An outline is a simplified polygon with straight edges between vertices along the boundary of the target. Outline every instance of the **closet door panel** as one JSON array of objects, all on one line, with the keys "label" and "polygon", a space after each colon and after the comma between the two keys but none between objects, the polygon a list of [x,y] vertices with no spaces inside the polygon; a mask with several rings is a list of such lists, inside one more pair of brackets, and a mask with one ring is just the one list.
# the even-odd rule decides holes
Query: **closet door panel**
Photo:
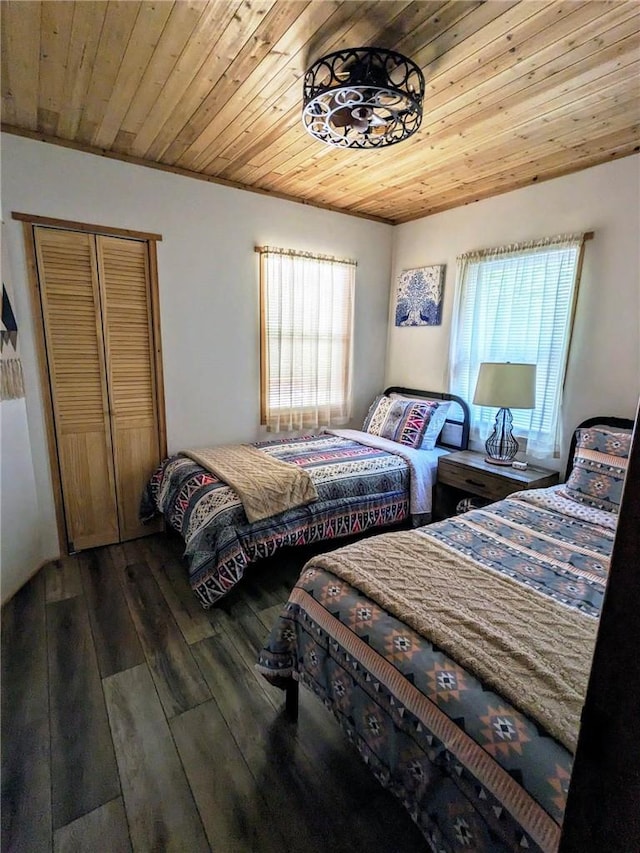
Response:
[{"label": "closet door panel", "polygon": [[145,242],[112,237],[98,236],[96,240],[102,306],[112,433],[121,541],[161,530],[161,521],[142,525],[138,517],[140,499],[146,482],[160,461],[159,437],[155,380],[154,345],[150,299],[148,247]]},{"label": "closet door panel", "polygon": [[94,237],[89,234],[36,227],[34,231],[44,326],[67,536],[71,547],[77,550],[118,542],[120,537],[117,511],[108,399],[107,395]]}]

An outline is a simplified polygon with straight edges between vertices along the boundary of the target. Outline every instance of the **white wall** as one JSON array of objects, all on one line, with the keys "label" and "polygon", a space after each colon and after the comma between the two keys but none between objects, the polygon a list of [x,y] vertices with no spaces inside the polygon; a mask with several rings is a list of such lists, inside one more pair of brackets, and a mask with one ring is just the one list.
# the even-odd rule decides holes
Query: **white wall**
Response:
[{"label": "white wall", "polygon": [[[448,390],[448,351],[456,277],[456,256],[467,251],[571,232],[595,231],[595,238],[587,243],[566,380],[563,407],[563,464],[573,426],[587,417],[603,414],[634,417],[640,391],[640,156],[633,156],[398,226],[395,230],[386,377],[387,383],[436,390]],[[446,264],[442,326],[434,327],[395,328],[395,279],[401,270],[432,264]]]},{"label": "white wall", "polygon": [[[18,590],[28,576],[40,567],[41,542],[39,505],[37,496],[27,421],[26,400],[22,397],[0,401],[0,600],[2,604]],[[2,282],[8,289],[18,324],[18,329],[22,328],[22,317],[16,306],[13,291],[13,277],[12,270],[15,262],[4,239],[7,228],[2,224]],[[20,357],[22,334],[19,330],[16,357]]]},{"label": "white wall", "polygon": [[40,567],[42,548],[39,521],[40,517],[27,424],[25,398],[4,400],[0,404],[0,453],[2,461],[0,476],[0,600],[4,602],[14,594],[31,574]]},{"label": "white wall", "polygon": [[[158,253],[162,338],[169,451],[197,445],[253,440],[259,435],[259,334],[258,259],[253,246],[267,244],[310,250],[357,259],[354,359],[354,423],[361,421],[372,398],[380,390],[384,376],[392,237],[390,226],[83,153],[5,134],[2,138],[2,213],[12,254],[16,312],[21,317],[20,336],[26,388],[29,437],[37,486],[41,560],[57,556],[58,546],[28,292],[21,224],[11,219],[11,211],[163,234]],[[19,481],[10,487],[16,499],[24,499]],[[24,565],[25,577],[36,567]],[[3,536],[14,536],[12,530],[2,530]]]},{"label": "white wall", "polygon": [[[389,226],[2,134],[2,214],[12,257],[15,310],[19,320],[27,407],[28,435],[20,418],[3,414],[2,465],[2,583],[6,590],[22,583],[41,562],[59,554],[20,223],[11,220],[12,211],[159,233],[165,238],[158,246],[160,296],[169,448],[254,439],[259,433],[258,265],[255,244],[275,244],[351,257],[358,259],[354,367],[354,424],[361,420],[371,399],[385,383],[440,390],[447,387],[448,349],[457,255],[468,250],[576,230],[595,230],[596,237],[587,247],[568,374],[563,417],[567,433],[580,420],[597,412],[633,416],[640,390],[640,301],[638,235],[640,231],[639,157],[632,157],[393,228]],[[396,329],[393,325],[396,276],[401,269],[436,263],[447,264],[442,326]],[[16,509],[9,524],[5,510],[12,505]],[[35,471],[35,486],[25,474]]]}]

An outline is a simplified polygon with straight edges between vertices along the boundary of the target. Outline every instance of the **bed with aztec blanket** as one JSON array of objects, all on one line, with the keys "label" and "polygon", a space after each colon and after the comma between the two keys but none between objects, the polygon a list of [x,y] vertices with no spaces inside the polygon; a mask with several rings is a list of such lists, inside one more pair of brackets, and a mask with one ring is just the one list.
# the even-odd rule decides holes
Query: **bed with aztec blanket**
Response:
[{"label": "bed with aztec blanket", "polygon": [[[185,541],[190,585],[204,607],[209,607],[231,590],[241,579],[247,565],[272,555],[279,547],[306,544],[359,534],[372,528],[395,526],[411,518],[429,519],[431,508],[431,496],[440,454],[467,446],[468,412],[463,401],[452,395],[392,388],[384,394],[404,392],[432,399],[446,400],[457,407],[445,420],[438,446],[433,449],[412,448],[376,434],[355,430],[338,430],[290,439],[259,442],[251,446],[254,457],[259,450],[270,463],[285,462],[307,473],[317,497],[288,509],[248,521],[249,514],[237,491],[214,472],[202,466],[211,455],[224,464],[225,447],[199,453],[188,451],[166,459],[151,477],[142,498],[141,517],[148,519],[160,512]],[[240,446],[229,447],[229,460],[239,459]]]},{"label": "bed with aztec blanket", "polygon": [[[629,442],[621,435],[585,429],[579,437],[575,468],[565,485],[517,493],[505,500],[423,528],[383,534],[313,558],[304,569],[258,660],[258,668],[269,681],[287,690],[287,707],[296,712],[298,683],[310,688],[329,708],[381,783],[399,797],[435,852],[450,853],[472,849],[481,853],[522,850],[557,851],[579,722],[612,547]],[[615,427],[632,425],[618,419]]]}]

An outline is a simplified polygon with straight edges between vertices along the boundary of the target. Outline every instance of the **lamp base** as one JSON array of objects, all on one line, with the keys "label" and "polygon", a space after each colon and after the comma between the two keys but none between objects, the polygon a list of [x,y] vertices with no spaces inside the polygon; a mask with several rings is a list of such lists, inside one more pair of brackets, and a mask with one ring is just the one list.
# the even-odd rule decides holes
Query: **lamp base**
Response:
[{"label": "lamp base", "polygon": [[512,433],[512,416],[509,408],[500,408],[497,414],[493,431],[485,443],[485,447],[487,454],[486,461],[491,464],[510,466],[518,451],[518,443]]},{"label": "lamp base", "polygon": [[492,458],[487,455],[484,460],[486,462],[493,465],[511,467],[512,463],[512,459],[503,460],[499,459]]}]

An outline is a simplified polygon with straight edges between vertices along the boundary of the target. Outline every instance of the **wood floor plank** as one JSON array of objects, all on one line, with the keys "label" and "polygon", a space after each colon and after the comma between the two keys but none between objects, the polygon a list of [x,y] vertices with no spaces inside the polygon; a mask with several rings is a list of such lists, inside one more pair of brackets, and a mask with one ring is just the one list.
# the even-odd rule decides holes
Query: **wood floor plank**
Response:
[{"label": "wood floor plank", "polygon": [[245,679],[247,679],[265,694],[275,709],[280,709],[282,702],[282,691],[273,687],[256,671],[255,666],[261,649],[269,633],[266,627],[253,613],[241,617],[233,623],[226,626],[224,632],[229,638],[236,652],[242,660],[245,666]]},{"label": "wood floor plank", "polygon": [[164,537],[152,536],[140,541],[142,552],[156,580],[187,643],[191,644],[207,637],[214,636],[217,630],[208,617],[206,610],[201,605],[186,581],[187,568],[166,545]]},{"label": "wood floor plank", "polygon": [[260,612],[258,615],[260,622],[264,625],[268,632],[270,632],[280,616],[284,608],[284,602],[283,602]]},{"label": "wood floor plank", "polygon": [[[300,768],[291,772],[300,774],[293,779],[292,784],[299,783],[307,767],[314,767],[314,780],[305,784],[320,788],[316,796],[319,801],[326,800],[326,808],[337,820],[341,814],[345,822],[352,821],[353,835],[359,838],[364,850],[370,848],[419,851],[424,849],[424,842],[417,828],[410,826],[406,828],[406,815],[400,807],[394,810],[396,803],[391,799],[390,814],[406,832],[408,845],[404,846],[395,840],[396,830],[392,827],[377,826],[374,830],[366,818],[369,811],[362,811],[371,797],[379,792],[380,786],[364,765],[333,717],[309,691],[301,690],[299,719],[295,726],[296,760],[300,762]],[[256,616],[243,616],[232,627],[228,625],[219,641],[222,646],[227,640],[246,667],[245,678],[249,690],[253,689],[253,680],[279,715],[284,701],[283,692],[273,687],[253,668],[260,649],[268,634],[267,629]],[[271,725],[276,727],[276,735],[287,740],[287,730],[285,725],[278,729],[277,717],[271,716]],[[336,838],[331,849],[338,849],[344,841]],[[385,837],[390,847],[378,846],[377,842]],[[249,700],[245,696],[238,707],[246,706]],[[351,819],[349,814],[358,810],[358,815]],[[391,794],[383,792],[385,797],[392,798]],[[220,694],[212,689],[218,699]]]},{"label": "wood floor plank", "polygon": [[170,717],[194,707],[211,698],[209,689],[185,641],[174,620],[168,605],[147,564],[141,562],[128,565],[124,571],[124,584],[125,596],[162,704],[166,714]]},{"label": "wood floor plank", "polygon": [[241,616],[250,616],[254,615],[254,611],[248,605],[244,597],[244,591],[241,580],[239,585],[228,594],[209,609],[207,613],[209,619],[216,630],[216,633],[222,630],[228,625],[234,625]]},{"label": "wood floor plank", "polygon": [[[282,698],[282,692],[267,684],[268,691],[258,689],[257,678],[249,677],[246,665],[227,633],[222,633],[216,637],[204,640],[194,646],[193,651],[213,696],[228,726],[246,759],[250,756],[254,748],[258,748],[258,755],[262,755],[262,749],[247,723],[252,719],[272,718],[276,709],[275,703]],[[269,697],[268,690],[274,691],[274,699]]]},{"label": "wood floor plank", "polygon": [[[341,823],[349,825],[352,811],[363,808],[370,797],[378,792],[380,786],[361,761],[333,718],[308,691],[302,691],[300,719],[292,727],[281,714],[284,700],[282,692],[273,688],[247,665],[247,656],[258,635],[249,636],[242,652],[234,646],[236,638],[225,632],[218,637],[204,641],[195,647],[201,667],[225,719],[273,813],[278,815],[288,801],[287,849],[353,850],[352,837],[362,839],[361,849],[396,849],[391,839],[389,847],[377,846],[377,836],[381,829],[372,830],[365,825],[368,812],[362,811],[353,827],[358,829],[343,838],[336,828]],[[332,815],[332,829],[325,827],[321,819],[316,822],[316,813]],[[314,801],[314,819],[301,804]],[[425,848],[417,828],[417,853]],[[408,818],[400,808],[400,823],[404,827]],[[412,850],[411,846],[399,845],[398,853]],[[416,844],[416,836],[409,827],[410,842]],[[265,684],[265,690],[255,683],[256,679]],[[255,731],[263,732],[261,738],[255,738]],[[392,839],[393,832],[386,831],[386,838]]]},{"label": "wood floor plank", "polygon": [[133,849],[141,852],[161,850],[170,853],[210,851],[203,828],[152,679],[146,663],[108,677],[103,683],[122,786],[122,791]]},{"label": "wood floor plank", "polygon": [[171,720],[170,726],[212,849],[220,849],[222,838],[225,853],[279,853],[287,848],[264,798],[215,702],[210,701]]},{"label": "wood floor plank", "polygon": [[[294,803],[306,825],[307,832],[314,840],[318,851],[330,850],[336,853],[350,853],[354,850],[391,850],[395,853],[426,853],[425,843],[412,847],[397,845],[394,838],[386,845],[374,827],[367,822],[368,812],[358,810],[358,806],[365,806],[367,792],[374,789],[377,784],[363,765],[358,767],[358,758],[350,751],[345,739],[341,746],[339,765],[329,772],[325,763],[311,760],[305,732],[297,729],[292,735],[290,723],[281,712],[274,715],[265,727],[264,758],[258,766],[257,783],[270,791],[277,787],[286,793],[289,802]],[[357,768],[355,774],[342,774],[342,770],[350,765]],[[358,782],[365,782],[360,791]],[[281,807],[276,799],[275,808]]]},{"label": "wood floor plank", "polygon": [[[2,624],[2,850],[33,851],[155,850],[286,851],[290,853],[351,853],[354,849],[422,853],[427,845],[401,805],[379,786],[332,716],[309,691],[301,690],[299,722],[291,725],[282,712],[285,697],[253,668],[258,652],[311,551],[296,548],[252,572],[211,611],[190,610],[191,592],[183,572],[178,537],[166,533],[69,558],[79,571],[83,594],[73,593],[73,571],[50,579],[42,572],[4,608]],[[160,579],[166,549],[172,568]],[[98,783],[110,789],[99,795]]]},{"label": "wood floor plank", "polygon": [[[227,635],[222,634],[217,637],[206,639],[195,645],[193,649],[222,714],[258,787],[262,792],[285,840],[283,849],[291,853],[304,853],[323,849],[321,834],[313,831],[307,817],[308,791],[292,763],[288,761],[290,749],[282,749],[279,754],[270,752],[269,728],[279,716],[264,692],[255,689],[246,677],[246,666]],[[289,740],[296,730],[289,726]]]},{"label": "wood floor plank", "polygon": [[17,592],[2,610],[1,734],[2,772],[1,850],[6,851],[51,851],[51,784],[47,654],[45,620],[45,579],[42,571]]},{"label": "wood floor plank", "polygon": [[127,560],[123,545],[119,544],[109,546],[109,552],[110,558],[115,570],[119,572],[123,572],[127,564]]},{"label": "wood floor plank", "polygon": [[103,548],[85,552],[81,557],[81,575],[98,658],[100,673],[103,678],[144,662],[145,658],[111,556],[111,549]]},{"label": "wood floor plank", "polygon": [[119,795],[120,789],[115,760],[88,613],[82,595],[47,604],[47,622],[50,689],[49,693],[51,724],[52,796],[53,829],[61,827]]},{"label": "wood floor plank", "polygon": [[235,623],[226,626],[225,630],[232,635],[236,647],[244,659],[249,669],[253,667],[268,635],[268,629],[255,614],[239,617]]},{"label": "wood floor plank", "polygon": [[46,581],[46,602],[52,602],[82,594],[79,561],[74,556],[65,556],[48,564],[44,569]]},{"label": "wood floor plank", "polygon": [[111,853],[132,853],[127,822],[122,799],[119,797],[55,831],[54,836],[54,853],[84,853],[90,851],[107,850]]}]

